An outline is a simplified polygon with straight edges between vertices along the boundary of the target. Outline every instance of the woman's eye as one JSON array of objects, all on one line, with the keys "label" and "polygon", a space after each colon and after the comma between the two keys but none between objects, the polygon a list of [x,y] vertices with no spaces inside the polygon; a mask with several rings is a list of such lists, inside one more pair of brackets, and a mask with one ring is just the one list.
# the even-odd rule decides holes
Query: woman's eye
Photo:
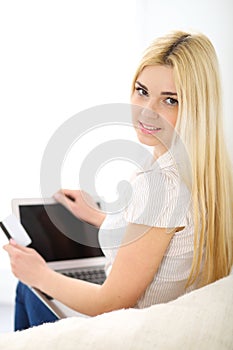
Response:
[{"label": "woman's eye", "polygon": [[178,100],[170,97],[165,100],[165,101],[168,105],[173,106],[179,105],[178,104]]},{"label": "woman's eye", "polygon": [[138,95],[143,96],[148,96],[148,92],[144,89],[141,87],[136,87],[135,90],[137,91]]}]

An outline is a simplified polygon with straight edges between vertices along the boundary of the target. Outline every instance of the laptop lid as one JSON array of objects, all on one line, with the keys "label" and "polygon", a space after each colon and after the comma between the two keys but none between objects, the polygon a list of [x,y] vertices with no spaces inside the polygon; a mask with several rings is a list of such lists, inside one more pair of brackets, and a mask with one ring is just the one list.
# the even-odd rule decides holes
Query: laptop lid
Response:
[{"label": "laptop lid", "polygon": [[18,198],[12,200],[12,211],[19,219],[33,242],[28,246],[37,250],[43,257],[51,268],[57,270],[78,267],[93,266],[104,265],[105,259],[102,251],[99,245],[98,236],[98,228],[80,220],[76,217],[62,205],[58,203],[52,198],[45,199],[41,198]]}]

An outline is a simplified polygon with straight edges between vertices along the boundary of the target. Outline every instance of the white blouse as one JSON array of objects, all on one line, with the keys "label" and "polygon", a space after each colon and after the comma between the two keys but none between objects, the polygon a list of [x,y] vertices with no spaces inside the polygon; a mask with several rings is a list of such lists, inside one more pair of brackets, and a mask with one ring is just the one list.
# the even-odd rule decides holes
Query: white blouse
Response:
[{"label": "white blouse", "polygon": [[185,285],[190,272],[193,257],[194,231],[192,216],[192,205],[190,192],[185,184],[182,180],[178,169],[170,153],[166,152],[152,164],[148,164],[143,170],[137,173],[132,182],[132,188],[126,193],[119,210],[115,210],[114,213],[109,213],[101,226],[99,233],[99,238],[100,244],[107,259],[106,272],[108,274],[116,256],[117,251],[120,245],[128,223],[132,223],[141,224],[153,227],[164,227],[169,228],[184,227],[184,229],[176,233],[173,237],[166,251],[160,266],[153,280],[135,306],[137,308],[143,308],[154,304],[166,302],[172,300],[196,287],[194,285],[185,291]]}]

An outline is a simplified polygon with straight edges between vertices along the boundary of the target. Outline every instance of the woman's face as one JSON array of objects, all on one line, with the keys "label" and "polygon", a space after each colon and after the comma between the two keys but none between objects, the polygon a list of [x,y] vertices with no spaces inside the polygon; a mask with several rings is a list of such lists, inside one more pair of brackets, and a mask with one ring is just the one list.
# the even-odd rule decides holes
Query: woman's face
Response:
[{"label": "woman's face", "polygon": [[137,133],[137,136],[140,142],[149,146],[155,146],[155,152],[159,155],[165,152],[166,149],[169,148],[169,139],[171,142],[171,139],[176,122],[178,113],[178,105],[177,94],[173,76],[173,68],[161,65],[156,65],[152,66],[147,66],[141,71],[136,80],[133,93],[131,99],[132,106],[133,124]]}]

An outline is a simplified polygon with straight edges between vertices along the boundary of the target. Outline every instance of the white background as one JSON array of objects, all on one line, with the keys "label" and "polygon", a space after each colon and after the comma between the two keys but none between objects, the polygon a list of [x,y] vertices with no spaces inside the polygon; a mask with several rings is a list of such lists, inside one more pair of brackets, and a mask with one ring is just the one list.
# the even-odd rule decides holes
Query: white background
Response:
[{"label": "white background", "polygon": [[[233,54],[233,41],[232,0],[197,0],[193,1],[179,0],[154,1],[150,0],[87,0],[83,1],[61,0],[42,0],[38,1],[28,0],[8,0],[0,2],[0,33],[1,38],[0,71],[0,91],[1,101],[0,106],[1,128],[0,139],[1,161],[0,184],[0,220],[11,212],[11,199],[17,197],[31,197],[40,196],[40,165],[44,150],[50,138],[57,128],[69,118],[86,108],[105,103],[129,102],[131,80],[142,52],[152,39],[173,29],[195,30],[201,31],[210,37],[217,50],[220,62],[224,94],[225,128],[229,148],[233,150],[233,144],[231,132],[233,128],[232,107],[232,98],[233,74],[232,70]],[[5,253],[0,250],[0,302],[11,302],[13,298],[15,280],[11,277],[8,259]],[[65,168],[64,188],[72,186],[72,168]],[[0,246],[6,239],[0,237]],[[112,183],[104,181],[107,187]],[[117,167],[113,167],[114,175]]]}]

